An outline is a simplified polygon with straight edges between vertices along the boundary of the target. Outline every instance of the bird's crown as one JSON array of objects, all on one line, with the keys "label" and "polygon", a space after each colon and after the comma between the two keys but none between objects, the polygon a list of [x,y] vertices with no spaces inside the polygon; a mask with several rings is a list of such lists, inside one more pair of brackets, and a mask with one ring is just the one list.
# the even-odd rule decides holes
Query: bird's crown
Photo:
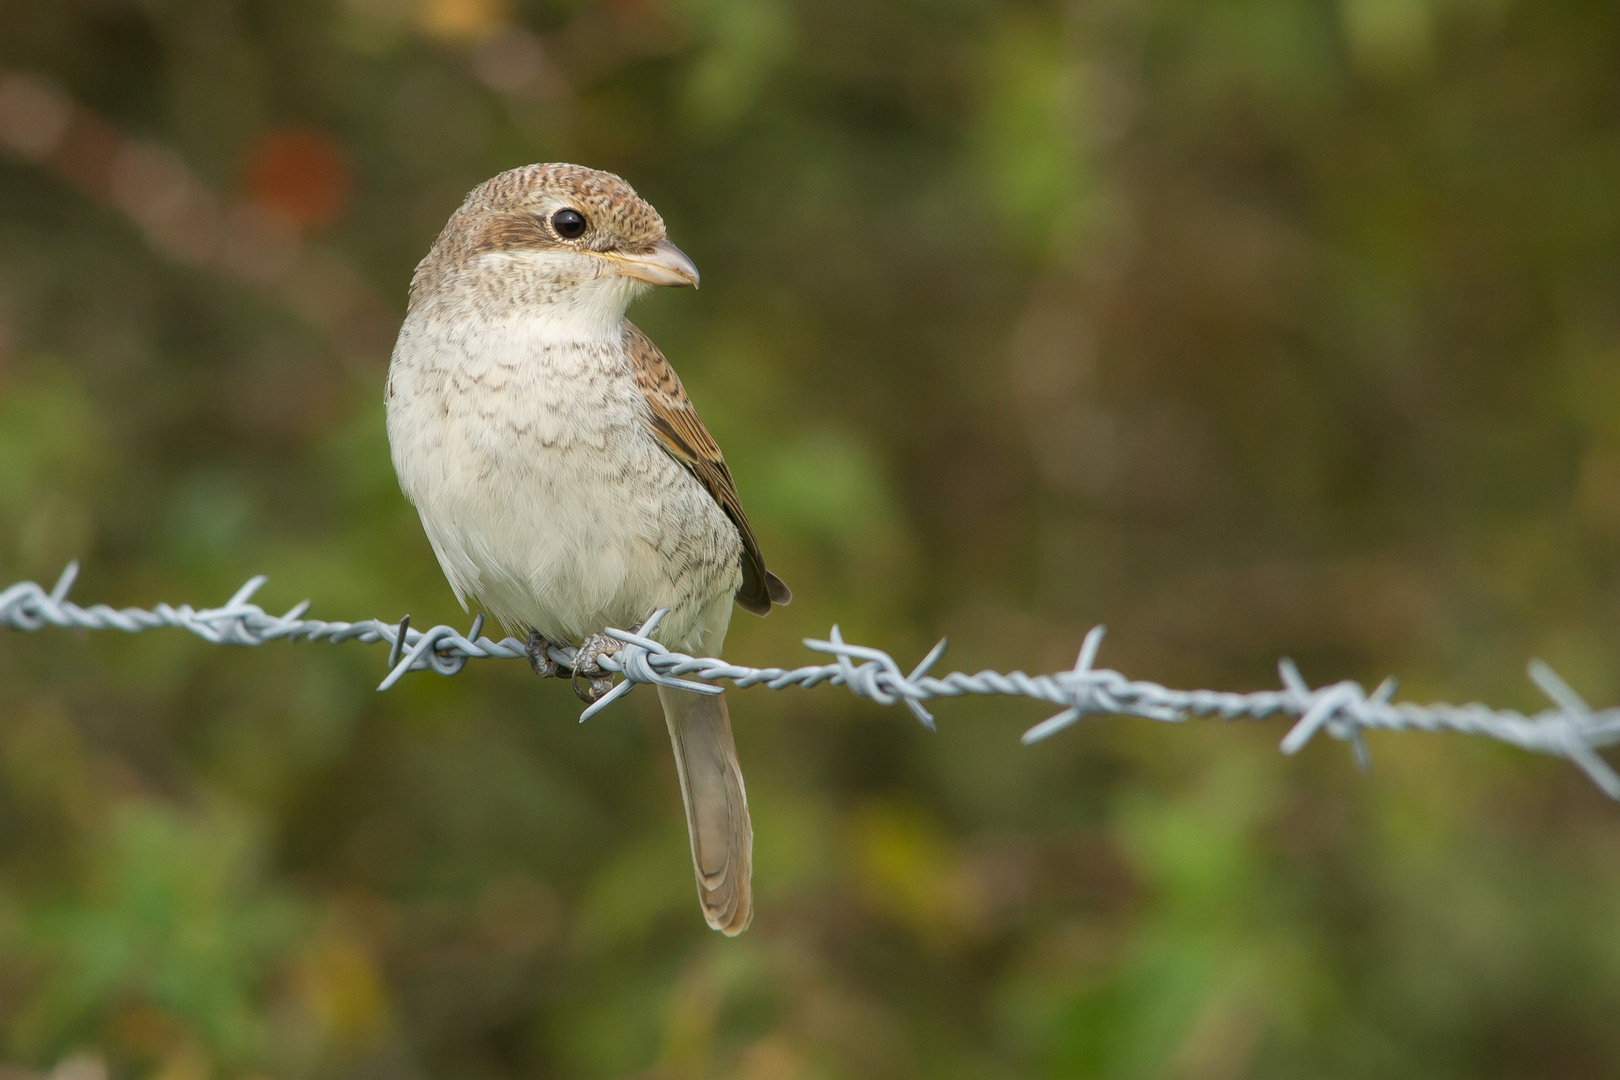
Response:
[{"label": "bird's crown", "polygon": [[498,175],[473,189],[452,219],[451,227],[464,222],[468,254],[522,248],[568,246],[597,251],[644,247],[664,238],[665,227],[661,216],[618,175],[567,163],[542,163],[519,167]]}]

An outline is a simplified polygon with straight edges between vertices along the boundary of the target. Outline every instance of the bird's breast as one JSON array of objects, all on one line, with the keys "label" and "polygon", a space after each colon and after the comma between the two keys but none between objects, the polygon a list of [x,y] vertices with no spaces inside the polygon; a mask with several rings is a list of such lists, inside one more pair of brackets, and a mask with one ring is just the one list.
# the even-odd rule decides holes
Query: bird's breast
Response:
[{"label": "bird's breast", "polygon": [[558,341],[549,328],[517,321],[494,323],[420,321],[403,328],[390,371],[387,426],[395,464],[404,491],[416,506],[453,587],[504,619],[567,637],[640,620],[657,607],[708,608],[715,597],[728,612],[739,564],[737,531],[698,482],[668,455],[644,422],[645,404],[621,341]]},{"label": "bird's breast", "polygon": [[603,483],[636,484],[641,477],[664,470],[663,456],[643,422],[644,403],[621,342],[560,340],[542,320],[514,318],[506,320],[428,321],[403,329],[391,369],[388,409],[390,439],[402,483],[417,505],[503,499],[509,509],[540,499],[590,503],[589,487]]},{"label": "bird's breast", "polygon": [[620,341],[555,341],[531,320],[516,319],[504,324],[459,326],[446,341],[448,347],[428,378],[428,394],[438,397],[447,417],[469,420],[468,435],[497,435],[506,451],[509,437],[550,448],[581,444],[602,450],[610,432],[639,422],[640,395]]}]

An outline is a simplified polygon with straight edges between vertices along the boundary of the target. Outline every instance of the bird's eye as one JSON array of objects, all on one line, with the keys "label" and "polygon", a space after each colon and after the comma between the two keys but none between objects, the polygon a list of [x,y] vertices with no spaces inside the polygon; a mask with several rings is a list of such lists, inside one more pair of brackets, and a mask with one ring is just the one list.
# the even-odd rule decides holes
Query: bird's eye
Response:
[{"label": "bird's eye", "polygon": [[563,209],[556,212],[551,219],[551,223],[558,235],[566,239],[572,239],[577,238],[583,234],[586,228],[586,221],[583,215],[572,209]]}]

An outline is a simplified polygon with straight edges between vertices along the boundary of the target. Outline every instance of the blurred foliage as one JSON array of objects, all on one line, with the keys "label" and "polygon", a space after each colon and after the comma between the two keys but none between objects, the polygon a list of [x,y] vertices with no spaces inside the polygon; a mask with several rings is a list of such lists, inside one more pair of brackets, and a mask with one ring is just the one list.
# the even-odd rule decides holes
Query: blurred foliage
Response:
[{"label": "blurred foliage", "polygon": [[[0,167],[0,578],[52,580],[69,558],[86,560],[80,595],[119,603],[216,602],[261,571],[269,607],[311,597],[317,617],[462,619],[390,473],[380,383],[411,270],[466,189],[502,168],[565,159],[619,171],[656,205],[705,274],[702,292],[653,296],[633,313],[673,360],[731,461],[765,548],[797,599],[766,621],[737,615],[728,652],[746,663],[794,663],[831,622],[905,660],[945,633],[959,667],[1067,667],[1087,626],[1111,625],[1103,663],[1175,685],[1258,688],[1288,652],[1314,681],[1400,674],[1406,695],[1536,706],[1521,665],[1540,654],[1595,702],[1620,698],[1620,24],[1613,5],[1485,0],[1217,0],[1150,3],[957,0],[0,0],[0,68],[58,88],[84,110],[58,145],[50,111],[12,94]],[[0,640],[0,1053],[65,1080],[374,1077],[1557,1077],[1619,1075],[1620,815],[1573,769],[1460,738],[1374,737],[1375,772],[1361,777],[1337,745],[1279,758],[1280,727],[1092,722],[1034,750],[1015,739],[1042,711],[1006,700],[946,704],[939,734],[835,692],[738,694],[732,706],[756,819],[759,918],[738,941],[712,936],[696,912],[670,752],[650,693],[581,728],[569,690],[499,664],[374,695],[382,651],[293,645],[234,653],[183,637],[41,634]],[[185,169],[228,209],[168,229]]]}]

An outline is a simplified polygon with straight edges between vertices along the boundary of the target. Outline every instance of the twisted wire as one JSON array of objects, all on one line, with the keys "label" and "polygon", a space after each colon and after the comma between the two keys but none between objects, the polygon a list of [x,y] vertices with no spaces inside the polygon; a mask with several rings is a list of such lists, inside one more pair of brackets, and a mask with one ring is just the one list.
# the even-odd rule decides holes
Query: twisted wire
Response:
[{"label": "twisted wire", "polygon": [[[1122,715],[1175,724],[1197,717],[1262,720],[1277,715],[1297,718],[1279,748],[1294,755],[1320,733],[1348,743],[1361,767],[1370,763],[1362,733],[1368,730],[1454,732],[1486,737],[1526,750],[1571,760],[1610,798],[1620,800],[1620,778],[1596,750],[1620,741],[1620,709],[1594,710],[1547,665],[1532,660],[1528,673],[1553,706],[1533,715],[1476,704],[1394,702],[1395,680],[1387,679],[1369,693],[1352,680],[1311,688],[1290,660],[1279,662],[1281,689],[1245,693],[1173,689],[1094,666],[1105,629],[1098,625],[1086,635],[1073,669],[1043,675],[992,672],[928,674],[947,646],[942,639],[908,674],[883,650],[845,642],[835,625],[826,640],[805,639],[807,649],[832,656],[832,662],[791,668],[757,668],[673,652],[650,636],[666,613],[660,610],[634,631],[607,629],[619,649],[596,660],[602,669],[622,677],[610,691],[581,713],[582,723],[643,683],[707,694],[721,694],[720,682],[777,690],[831,684],[883,705],[904,704],[926,728],[936,726],[924,702],[970,695],[1023,696],[1059,706],[1061,711],[1024,732],[1024,744],[1042,741],[1089,715]],[[449,625],[412,629],[408,615],[396,625],[373,619],[354,623],[305,619],[309,600],[276,617],[250,601],[267,578],[254,576],[220,607],[199,610],[188,605],[117,609],[101,604],[82,607],[66,599],[79,571],[77,563],[69,565],[49,592],[33,581],[17,583],[0,592],[0,626],[31,632],[50,627],[138,632],[167,627],[186,630],[216,645],[258,646],[275,640],[386,643],[390,646],[389,672],[377,689],[388,690],[408,671],[460,672],[469,659],[526,658],[525,643],[510,637],[497,641],[482,635],[482,615],[465,635]],[[575,650],[552,645],[548,655],[565,671],[571,669]]]}]

